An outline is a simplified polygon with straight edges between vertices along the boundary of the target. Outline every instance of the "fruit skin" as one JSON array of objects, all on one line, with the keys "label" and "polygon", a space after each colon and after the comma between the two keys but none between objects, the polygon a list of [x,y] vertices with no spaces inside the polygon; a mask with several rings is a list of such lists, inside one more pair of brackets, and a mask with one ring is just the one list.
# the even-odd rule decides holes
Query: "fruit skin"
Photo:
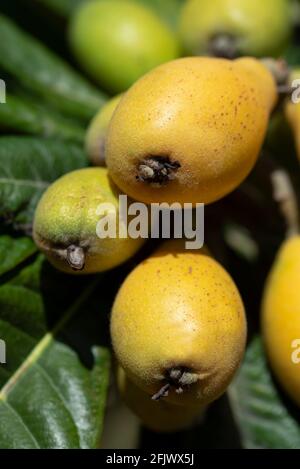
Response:
[{"label": "fruit skin", "polygon": [[120,395],[127,405],[140,419],[144,426],[155,432],[162,433],[170,433],[185,429],[191,426],[204,410],[203,408],[193,407],[185,407],[171,404],[162,400],[158,401],[153,401],[150,395],[146,393],[137,386],[128,377],[121,366],[118,366],[116,373],[117,384]]},{"label": "fruit skin", "polygon": [[300,236],[295,236],[283,244],[278,254],[266,285],[262,305],[262,329],[265,345],[271,366],[275,375],[289,396],[300,406],[300,364],[293,363],[292,358],[292,353],[296,350],[292,348],[292,342],[300,338],[300,297],[299,290],[300,268]]},{"label": "fruit skin", "polygon": [[86,1],[78,8],[71,20],[69,34],[69,39],[72,51],[80,64],[93,79],[112,93],[119,93],[124,91],[134,83],[141,76],[159,64],[172,60],[180,55],[180,45],[175,33],[150,9],[131,1],[114,0]]},{"label": "fruit skin", "polygon": [[[300,162],[300,102],[294,103],[291,99],[287,99],[285,105],[285,115],[293,133],[297,155]],[[295,80],[300,80],[300,69],[295,69],[291,74],[290,80],[291,84]],[[299,101],[299,92],[297,92],[297,98]]]},{"label": "fruit skin", "polygon": [[[106,161],[111,175],[116,184],[133,198],[148,203],[156,202],[207,203],[216,201],[237,187],[249,173],[257,159],[266,133],[270,113],[277,99],[277,93],[274,80],[270,72],[256,59],[244,58],[233,61],[223,59],[200,57],[179,59],[160,66],[139,80],[125,95],[114,114],[108,130],[106,150]],[[176,168],[170,170],[165,166],[168,176],[160,179],[147,179],[141,169],[155,158],[160,159],[163,164],[170,163]]]},{"label": "fruit skin", "polygon": [[100,110],[92,120],[87,131],[85,139],[85,148],[89,158],[92,164],[96,166],[105,166],[105,143],[108,127],[113,114],[123,95],[122,94],[116,96],[110,100],[109,100],[107,104],[100,109]]},{"label": "fruit skin", "polygon": [[239,55],[247,55],[259,57],[268,56],[277,57],[285,50],[293,29],[291,6],[287,0],[188,0],[182,9],[180,21],[180,33],[187,52],[195,55],[208,54],[213,46],[211,40],[221,33],[234,40],[234,48]]},{"label": "fruit skin", "polygon": [[[172,243],[165,244],[149,258],[136,267],[125,280],[118,293],[113,306],[111,320],[111,333],[113,346],[117,359],[130,379],[147,394],[156,395],[164,385],[171,384],[164,401],[181,406],[203,406],[216,399],[225,391],[240,363],[244,352],[246,336],[246,322],[243,305],[237,289],[229,275],[215,260],[201,251],[185,251]],[[174,376],[179,371],[181,376]]]},{"label": "fruit skin", "polygon": [[[139,239],[134,240],[129,238],[110,238],[100,239],[96,233],[96,228],[101,216],[97,214],[97,207],[102,203],[112,203],[118,210],[118,190],[111,184],[106,168],[85,168],[67,174],[60,178],[47,189],[40,200],[35,213],[33,231],[34,239],[37,245],[55,267],[67,273],[87,274],[105,271],[117,266],[132,257],[142,245],[143,240]],[[74,269],[67,260],[66,249],[75,246],[84,252],[85,264]]]}]

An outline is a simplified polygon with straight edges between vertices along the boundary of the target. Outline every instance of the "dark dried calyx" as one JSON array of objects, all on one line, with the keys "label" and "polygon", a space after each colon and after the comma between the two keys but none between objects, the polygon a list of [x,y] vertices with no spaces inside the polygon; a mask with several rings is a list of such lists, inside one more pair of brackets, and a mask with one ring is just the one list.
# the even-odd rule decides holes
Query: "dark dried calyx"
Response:
[{"label": "dark dried calyx", "polygon": [[179,162],[175,161],[171,161],[169,157],[159,156],[151,156],[144,159],[139,163],[138,168],[137,180],[150,183],[164,185],[170,181],[174,179],[177,171],[181,166]]},{"label": "dark dried calyx", "polygon": [[208,46],[208,51],[207,51],[210,56],[222,58],[233,59],[237,58],[239,55],[237,44],[237,40],[234,36],[227,33],[218,33],[213,36],[210,40]]},{"label": "dark dried calyx", "polygon": [[280,98],[279,106],[283,100],[288,96],[292,94],[294,90],[290,83],[291,74],[291,70],[288,64],[284,59],[265,58],[260,60],[268,69],[272,75],[277,85],[277,91]]},{"label": "dark dried calyx", "polygon": [[287,62],[283,59],[265,58],[261,59],[261,61],[268,69],[273,76],[278,86],[279,87],[287,85],[289,83],[290,73],[290,69]]},{"label": "dark dried calyx", "polygon": [[198,377],[196,373],[192,372],[190,369],[183,367],[175,367],[167,370],[165,379],[163,384],[159,391],[152,396],[152,400],[157,401],[163,398],[168,396],[170,391],[173,389],[178,394],[183,393],[185,389],[198,381]]},{"label": "dark dried calyx", "polygon": [[85,253],[83,248],[75,245],[71,245],[67,248],[66,253],[66,259],[71,268],[76,271],[80,271],[84,269],[85,263]]}]

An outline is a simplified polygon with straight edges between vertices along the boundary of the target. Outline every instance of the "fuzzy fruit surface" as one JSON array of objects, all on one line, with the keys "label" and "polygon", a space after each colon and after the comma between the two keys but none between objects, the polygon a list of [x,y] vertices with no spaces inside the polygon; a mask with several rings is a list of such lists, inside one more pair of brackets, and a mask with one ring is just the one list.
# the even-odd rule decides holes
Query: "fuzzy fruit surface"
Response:
[{"label": "fuzzy fruit surface", "polygon": [[87,131],[85,141],[85,145],[86,151],[90,160],[93,165],[98,166],[105,166],[105,144],[108,127],[113,114],[123,95],[117,95],[106,103],[96,115],[92,120]]},{"label": "fuzzy fruit surface", "polygon": [[[34,220],[34,239],[37,245],[55,267],[67,273],[77,273],[85,274],[105,271],[117,266],[132,257],[142,245],[142,240],[111,238],[100,239],[96,233],[96,228],[101,216],[97,215],[97,209],[100,203],[111,203],[118,211],[118,191],[109,179],[106,168],[86,168],[69,173],[59,179],[51,185],[43,195],[37,207]],[[84,252],[84,266],[75,271],[67,260],[67,249],[74,246]]]},{"label": "fuzzy fruit surface", "polygon": [[284,0],[188,0],[182,10],[180,22],[180,32],[187,52],[196,55],[205,54],[211,52],[212,40],[219,35],[224,35],[234,40],[233,47],[238,55],[249,55],[258,57],[271,56],[277,57],[284,51],[291,36],[292,28],[292,15],[290,1]]},{"label": "fuzzy fruit surface", "polygon": [[300,363],[295,363],[292,358],[292,353],[297,351],[291,346],[295,340],[300,340],[300,296],[299,291],[300,269],[300,237],[297,236],[285,242],[278,254],[266,285],[262,307],[262,327],[264,340],[271,366],[276,376],[283,388],[296,403],[300,406]]},{"label": "fuzzy fruit surface", "polygon": [[[179,59],[165,64],[150,72],[138,81],[125,95],[114,114],[109,127],[106,144],[106,160],[110,173],[116,184],[133,198],[148,203],[156,202],[209,203],[216,201],[236,188],[245,178],[253,167],[258,157],[266,132],[270,114],[277,100],[277,93],[274,79],[265,66],[255,59],[244,58],[233,61],[214,58],[195,57]],[[152,164],[161,162],[162,170],[153,175]]]},{"label": "fuzzy fruit surface", "polygon": [[180,46],[174,32],[153,12],[149,9],[132,1],[111,0],[85,2],[78,8],[71,20],[69,34],[71,49],[84,70],[96,81],[112,93],[119,93],[124,91],[140,77],[151,69],[160,64],[178,57],[180,53]]},{"label": "fuzzy fruit surface", "polygon": [[126,374],[120,365],[117,370],[117,383],[119,392],[122,398],[127,405],[139,418],[144,426],[155,432],[162,433],[167,433],[176,432],[190,427],[201,415],[204,409],[197,407],[180,406],[171,404],[163,400],[157,401],[152,400],[151,396],[138,387]]},{"label": "fuzzy fruit surface", "polygon": [[111,321],[111,331],[113,346],[118,360],[130,379],[147,394],[154,395],[166,385],[170,384],[167,395],[163,396],[163,401],[182,406],[203,406],[216,399],[226,390],[243,357],[246,337],[246,322],[243,304],[236,286],[225,270],[212,258],[201,251],[185,251],[170,242],[164,245],[149,258],[143,262],[131,272],[121,287],[113,305]]}]

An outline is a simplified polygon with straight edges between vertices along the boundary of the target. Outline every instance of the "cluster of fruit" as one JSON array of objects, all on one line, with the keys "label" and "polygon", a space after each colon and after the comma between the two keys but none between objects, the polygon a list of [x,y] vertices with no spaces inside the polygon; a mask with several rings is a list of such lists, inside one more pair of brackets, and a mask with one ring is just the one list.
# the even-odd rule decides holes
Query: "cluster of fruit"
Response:
[{"label": "cluster of fruit", "polygon": [[[95,232],[99,217],[97,207],[102,203],[110,203],[118,210],[118,196],[123,193],[142,203],[213,203],[239,186],[254,166],[265,138],[271,114],[278,101],[280,86],[290,84],[280,62],[249,57],[234,58],[241,55],[277,57],[285,46],[291,30],[291,18],[287,0],[214,0],[190,0],[182,7],[180,23],[180,42],[171,27],[166,26],[151,10],[131,1],[89,1],[78,9],[71,22],[70,41],[75,54],[82,66],[94,79],[111,92],[120,93],[105,105],[91,123],[86,136],[86,150],[94,167],[67,174],[53,184],[43,195],[36,210],[34,225],[34,239],[39,247],[56,267],[67,273],[97,273],[116,267],[134,255],[143,244],[143,240],[117,237],[100,239]],[[233,280],[207,250],[187,251],[180,242],[171,241],[165,244],[133,270],[122,285],[114,303],[111,319],[112,342],[117,361],[117,382],[123,398],[148,427],[161,431],[176,430],[190,424],[208,404],[219,397],[229,385],[243,357],[246,339],[246,320],[243,304]],[[294,239],[284,249],[269,283],[264,304],[263,326],[272,363],[279,376],[286,376],[289,366],[275,350],[274,342],[282,335],[282,314],[291,316],[291,330],[285,330],[284,345],[288,351],[299,311],[299,295],[290,290],[300,272],[299,239]],[[291,366],[284,386],[299,403],[299,376]],[[299,142],[300,108],[288,102],[286,108]],[[204,56],[179,58],[183,51]],[[282,312],[282,298],[290,298]]]}]

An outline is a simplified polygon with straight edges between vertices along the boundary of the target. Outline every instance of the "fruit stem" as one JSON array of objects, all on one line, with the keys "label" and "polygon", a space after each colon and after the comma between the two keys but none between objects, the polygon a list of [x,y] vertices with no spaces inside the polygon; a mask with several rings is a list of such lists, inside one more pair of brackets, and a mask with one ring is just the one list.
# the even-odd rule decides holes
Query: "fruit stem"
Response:
[{"label": "fruit stem", "polygon": [[210,56],[222,58],[232,59],[237,58],[239,54],[238,55],[237,41],[235,37],[229,34],[225,33],[220,33],[213,36],[213,37],[209,42],[208,49],[208,53]]},{"label": "fruit stem", "polygon": [[170,389],[171,385],[172,384],[168,383],[166,384],[160,388],[161,389],[150,398],[155,401],[159,401],[161,398],[166,397],[167,397]]},{"label": "fruit stem", "polygon": [[170,181],[174,179],[176,171],[181,167],[180,163],[176,161],[172,162],[169,157],[157,156],[152,156],[145,159],[138,165],[138,173],[136,177],[139,181],[157,184],[163,185]]},{"label": "fruit stem", "polygon": [[297,199],[295,193],[290,177],[286,171],[281,169],[275,171],[271,174],[271,178],[274,191],[273,196],[275,201],[278,203],[287,225],[286,237],[289,238],[298,234],[300,226],[299,224],[298,207]]},{"label": "fruit stem", "polygon": [[77,271],[83,270],[83,269],[85,265],[85,253],[82,247],[81,247],[74,245],[70,245],[67,249],[66,258],[68,263],[72,269]]}]

